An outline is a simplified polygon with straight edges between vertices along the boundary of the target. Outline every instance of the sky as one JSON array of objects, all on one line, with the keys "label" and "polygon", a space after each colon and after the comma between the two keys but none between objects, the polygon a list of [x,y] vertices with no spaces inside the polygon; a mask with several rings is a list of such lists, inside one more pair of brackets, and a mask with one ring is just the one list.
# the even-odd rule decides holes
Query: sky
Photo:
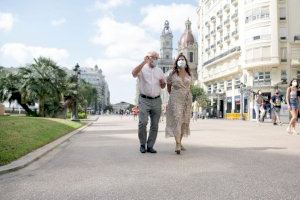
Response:
[{"label": "sky", "polygon": [[196,12],[198,0],[0,0],[0,66],[9,67],[18,67],[32,62],[34,57],[43,56],[49,57],[62,67],[73,68],[78,62],[81,67],[93,67],[97,65],[101,68],[108,83],[111,95],[111,103],[116,103],[123,101],[134,103],[136,87],[136,80],[131,76],[131,72],[134,67],[141,63],[146,53],[153,50],[159,52],[160,46],[160,36],[165,20],[169,20],[171,29],[174,35],[173,48],[177,49],[177,43],[185,28],[185,21],[189,18],[192,23],[192,30],[197,39],[197,16]]}]

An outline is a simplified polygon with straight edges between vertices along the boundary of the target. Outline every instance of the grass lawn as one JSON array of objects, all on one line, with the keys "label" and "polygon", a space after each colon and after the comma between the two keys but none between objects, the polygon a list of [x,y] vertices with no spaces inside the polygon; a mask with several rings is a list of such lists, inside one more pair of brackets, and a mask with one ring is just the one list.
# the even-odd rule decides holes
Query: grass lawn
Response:
[{"label": "grass lawn", "polygon": [[32,117],[6,116],[0,116],[0,166],[7,164],[21,157],[38,148],[43,146],[48,143],[82,126],[84,124],[77,122],[73,122],[69,120]]}]

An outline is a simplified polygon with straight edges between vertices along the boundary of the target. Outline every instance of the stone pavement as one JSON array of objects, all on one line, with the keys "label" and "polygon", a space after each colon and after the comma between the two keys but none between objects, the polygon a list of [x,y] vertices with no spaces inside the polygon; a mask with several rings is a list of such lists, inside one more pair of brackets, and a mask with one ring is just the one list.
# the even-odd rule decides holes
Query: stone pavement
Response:
[{"label": "stone pavement", "polygon": [[154,199],[271,199],[300,199],[300,135],[286,135],[284,126],[274,126],[270,124],[257,124],[253,122],[217,120],[200,120],[191,123],[191,136],[183,140],[187,151],[180,155],[176,155],[174,151],[175,144],[172,138],[165,139],[163,131],[165,124],[161,123],[156,147],[158,154],[142,154],[138,152],[137,127],[137,122],[130,117],[108,116],[102,116],[92,125],[40,159],[27,167],[18,171],[0,176],[0,200],[17,199]]}]

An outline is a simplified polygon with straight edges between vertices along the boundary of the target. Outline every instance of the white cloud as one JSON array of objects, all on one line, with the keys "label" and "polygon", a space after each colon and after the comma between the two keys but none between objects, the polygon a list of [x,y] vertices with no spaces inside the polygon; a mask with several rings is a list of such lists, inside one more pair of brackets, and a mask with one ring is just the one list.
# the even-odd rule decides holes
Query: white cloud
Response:
[{"label": "white cloud", "polygon": [[43,56],[48,57],[56,61],[57,62],[65,62],[69,55],[68,51],[64,49],[54,48],[48,48],[36,46],[28,46],[24,44],[20,43],[5,43],[0,49],[0,58],[9,60],[13,60],[19,64],[23,64],[26,62],[31,62],[33,58],[38,58],[36,57]]},{"label": "white cloud", "polygon": [[196,34],[197,19],[197,15],[196,11],[197,7],[190,4],[178,4],[172,3],[174,4],[166,5],[149,5],[141,9],[141,13],[144,17],[141,23],[142,26],[146,29],[155,32],[161,32],[165,20],[169,20],[172,31],[178,31],[181,33],[184,31],[185,27],[185,22],[188,18],[191,20],[192,24],[192,29],[196,31],[194,31]]},{"label": "white cloud", "polygon": [[0,31],[8,32],[9,31],[12,29],[14,22],[14,18],[12,14],[10,13],[1,13],[0,11]]},{"label": "white cloud", "polygon": [[53,20],[51,21],[51,25],[54,26],[60,26],[66,23],[66,19],[64,18],[59,18],[61,19]]},{"label": "white cloud", "polygon": [[149,34],[142,28],[129,23],[121,23],[116,21],[111,18],[106,17],[101,19],[97,22],[98,30],[98,34],[91,39],[94,44],[98,44],[102,46],[106,57],[111,58],[129,58],[133,59],[142,58],[144,54],[150,50],[159,50],[159,40],[153,37]]},{"label": "white cloud", "polygon": [[106,10],[117,7],[123,5],[129,5],[131,2],[131,0],[97,0],[94,5],[95,9],[100,10]]}]

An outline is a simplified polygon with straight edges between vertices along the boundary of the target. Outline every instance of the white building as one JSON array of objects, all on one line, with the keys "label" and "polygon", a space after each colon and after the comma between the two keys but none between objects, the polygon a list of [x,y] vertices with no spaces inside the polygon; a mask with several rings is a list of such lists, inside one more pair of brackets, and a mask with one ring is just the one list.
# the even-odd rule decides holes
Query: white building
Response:
[{"label": "white building", "polygon": [[81,68],[80,71],[80,78],[91,84],[93,87],[97,89],[98,95],[98,107],[99,111],[103,111],[103,108],[104,110],[106,106],[110,105],[110,94],[107,82],[106,83],[105,77],[102,73],[102,70],[98,68],[97,64],[94,68]]},{"label": "white building", "polygon": [[226,113],[224,116],[228,118],[240,118],[239,113],[241,113],[241,106],[246,118],[254,119],[255,115],[253,109],[253,95],[250,93],[241,95],[240,87],[242,82],[246,88],[254,91],[261,90],[266,97],[270,98],[274,88],[279,88],[283,94],[287,86],[287,82],[292,78],[300,78],[300,23],[296,21],[300,18],[300,0],[200,0],[198,9],[199,47],[199,65],[198,72],[200,84],[206,89],[210,96],[213,108],[213,113],[220,116]]}]

